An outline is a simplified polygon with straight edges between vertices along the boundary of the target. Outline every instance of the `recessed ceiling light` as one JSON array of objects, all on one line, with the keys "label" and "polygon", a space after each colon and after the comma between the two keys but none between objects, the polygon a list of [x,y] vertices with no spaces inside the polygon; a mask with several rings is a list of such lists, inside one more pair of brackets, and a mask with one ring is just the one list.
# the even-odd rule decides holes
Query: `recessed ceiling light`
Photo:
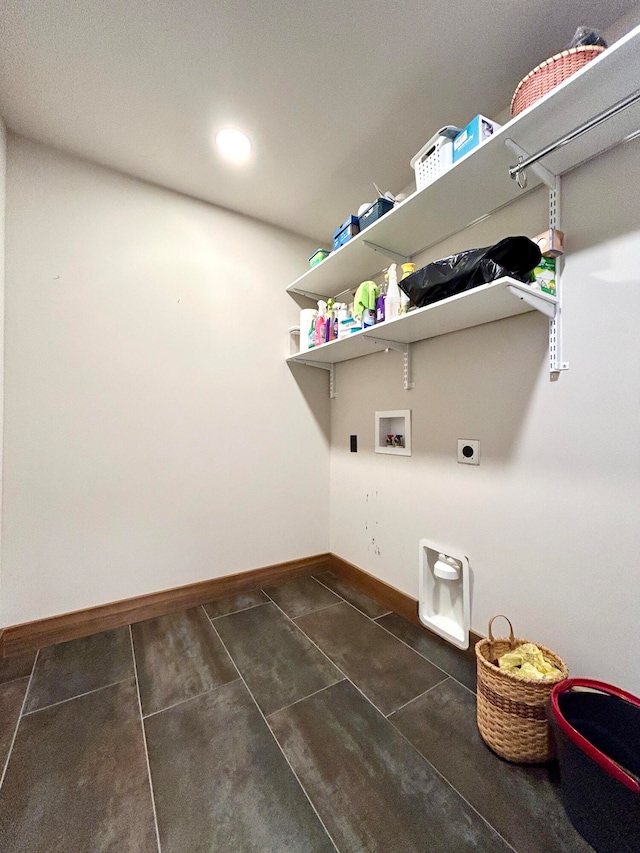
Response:
[{"label": "recessed ceiling light", "polygon": [[246,134],[236,129],[227,128],[219,131],[216,135],[216,143],[219,149],[224,156],[231,161],[239,164],[247,162],[251,154],[252,147],[251,142]]}]

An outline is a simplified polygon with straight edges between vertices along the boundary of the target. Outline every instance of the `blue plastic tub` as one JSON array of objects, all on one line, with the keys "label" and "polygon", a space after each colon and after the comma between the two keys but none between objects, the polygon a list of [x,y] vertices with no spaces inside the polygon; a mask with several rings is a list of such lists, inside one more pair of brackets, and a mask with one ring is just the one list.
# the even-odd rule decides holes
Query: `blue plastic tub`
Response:
[{"label": "blue plastic tub", "polygon": [[361,232],[363,230],[369,225],[385,214],[393,208],[393,202],[392,202],[385,198],[379,198],[359,217],[359,227]]},{"label": "blue plastic tub", "polygon": [[334,251],[349,240],[360,231],[358,216],[351,215],[334,233],[333,238],[333,249]]}]

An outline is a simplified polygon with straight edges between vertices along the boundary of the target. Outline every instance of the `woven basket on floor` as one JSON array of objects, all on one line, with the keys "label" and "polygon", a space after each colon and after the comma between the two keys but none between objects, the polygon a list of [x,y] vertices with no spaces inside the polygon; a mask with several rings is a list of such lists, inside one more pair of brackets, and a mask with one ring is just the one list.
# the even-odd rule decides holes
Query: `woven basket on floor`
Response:
[{"label": "woven basket on floor", "polygon": [[543,763],[554,757],[554,745],[546,715],[546,707],[553,686],[568,677],[568,670],[562,659],[545,647],[537,644],[546,659],[560,669],[560,674],[539,680],[525,678],[500,669],[497,663],[499,657],[518,646],[531,641],[514,637],[513,629],[509,620],[510,636],[504,639],[494,639],[492,632],[492,625],[497,615],[489,621],[488,638],[478,642],[475,647],[477,663],[477,723],[482,738],[496,753],[508,760],[521,763]]},{"label": "woven basket on floor", "polygon": [[546,60],[535,68],[521,80],[516,89],[511,102],[511,113],[514,117],[538,100],[605,50],[603,46],[585,45],[563,51]]}]

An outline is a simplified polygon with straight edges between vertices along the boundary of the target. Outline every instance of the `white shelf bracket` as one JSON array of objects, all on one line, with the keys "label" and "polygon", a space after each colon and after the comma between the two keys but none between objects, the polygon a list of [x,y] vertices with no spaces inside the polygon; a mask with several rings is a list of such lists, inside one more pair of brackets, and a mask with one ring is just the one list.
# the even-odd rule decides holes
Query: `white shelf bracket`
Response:
[{"label": "white shelf bracket", "polygon": [[555,318],[559,306],[555,302],[551,302],[543,297],[539,291],[532,290],[527,284],[521,288],[514,285],[508,285],[509,291],[515,296],[530,305],[536,310],[544,314],[551,319]]},{"label": "white shelf bracket", "polygon": [[324,295],[308,291],[303,289],[291,287],[288,291],[290,293],[294,293],[311,299],[315,301],[327,301],[328,297]]},{"label": "white shelf bracket", "polygon": [[403,353],[403,386],[404,390],[412,390],[415,386],[412,375],[412,357],[411,344],[391,341],[367,335],[365,340],[385,349],[390,349]]},{"label": "white shelf bracket", "polygon": [[410,262],[410,256],[406,256],[384,247],[378,245],[366,240],[363,240],[364,245],[373,250],[382,254],[386,257],[398,264],[402,264]]},{"label": "white shelf bracket", "polygon": [[[556,188],[556,175],[536,161],[527,167],[535,174],[552,190]],[[509,138],[504,140],[506,147],[518,156],[518,166],[525,162],[531,155],[513,140]],[[521,189],[525,189],[527,185],[527,172],[525,168],[519,170],[512,176],[516,181]]]},{"label": "white shelf bracket", "polygon": [[329,395],[331,399],[335,399],[337,396],[336,377],[335,370],[335,364],[332,363],[318,362],[313,361],[302,358],[296,358],[295,363],[304,365],[329,371]]}]

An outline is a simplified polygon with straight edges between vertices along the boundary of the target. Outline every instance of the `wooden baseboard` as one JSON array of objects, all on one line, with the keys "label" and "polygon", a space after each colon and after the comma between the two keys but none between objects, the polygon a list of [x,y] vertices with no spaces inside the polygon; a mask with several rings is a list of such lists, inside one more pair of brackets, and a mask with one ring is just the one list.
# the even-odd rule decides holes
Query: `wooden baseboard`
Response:
[{"label": "wooden baseboard", "polygon": [[[418,614],[418,600],[334,554],[330,554],[330,570],[346,582],[368,595],[382,605],[395,612],[433,636],[438,636],[421,623]],[[468,654],[475,658],[475,644],[484,637],[470,630],[469,649],[461,653]]]},{"label": "wooden baseboard", "polygon": [[410,596],[336,555],[330,554],[330,570],[343,580],[368,595],[379,603],[417,625],[421,625],[418,615],[418,601]]},{"label": "wooden baseboard", "polygon": [[331,566],[331,554],[325,553],[236,574],[225,576],[98,606],[7,627],[0,630],[0,657],[6,657],[125,625],[203,604],[210,601],[246,592],[265,586],[279,584],[296,577],[326,571]]},{"label": "wooden baseboard", "polygon": [[[345,581],[396,613],[426,631],[418,616],[418,601],[412,597],[336,555],[327,553],[212,579],[30,622],[9,626],[0,630],[0,659],[40,648],[200,605],[212,601],[267,586],[280,584],[292,579],[329,570]],[[481,636],[471,632],[469,653],[473,654],[473,648]]]}]

